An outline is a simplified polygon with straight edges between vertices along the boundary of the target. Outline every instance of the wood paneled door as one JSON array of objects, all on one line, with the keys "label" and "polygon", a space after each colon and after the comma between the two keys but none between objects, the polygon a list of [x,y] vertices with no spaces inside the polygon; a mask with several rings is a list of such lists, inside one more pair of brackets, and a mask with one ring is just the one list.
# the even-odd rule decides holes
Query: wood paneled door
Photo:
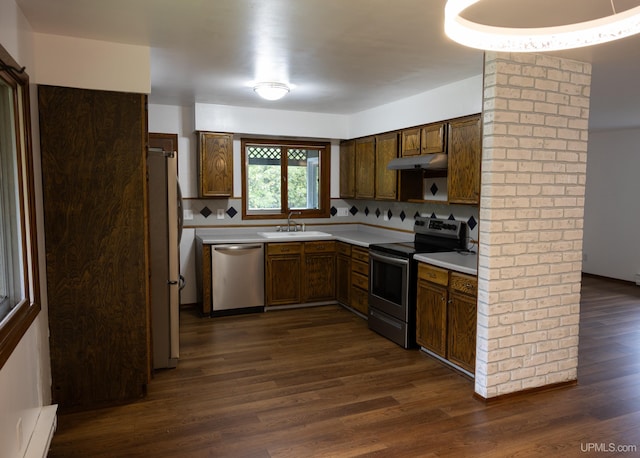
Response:
[{"label": "wood paneled door", "polygon": [[147,129],[145,95],[44,86],[39,86],[39,103],[46,251],[46,264],[53,400],[63,410],[79,410],[118,403],[144,396],[150,373],[148,242],[147,233],[146,163]]}]

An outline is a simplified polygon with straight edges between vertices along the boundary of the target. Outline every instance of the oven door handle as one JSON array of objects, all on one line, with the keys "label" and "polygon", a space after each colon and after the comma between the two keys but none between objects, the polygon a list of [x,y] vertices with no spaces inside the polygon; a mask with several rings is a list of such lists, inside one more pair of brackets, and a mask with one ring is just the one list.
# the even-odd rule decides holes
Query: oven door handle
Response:
[{"label": "oven door handle", "polygon": [[387,263],[404,267],[409,265],[409,259],[393,257],[382,255],[376,252],[370,251],[369,253],[370,257],[378,261]]}]

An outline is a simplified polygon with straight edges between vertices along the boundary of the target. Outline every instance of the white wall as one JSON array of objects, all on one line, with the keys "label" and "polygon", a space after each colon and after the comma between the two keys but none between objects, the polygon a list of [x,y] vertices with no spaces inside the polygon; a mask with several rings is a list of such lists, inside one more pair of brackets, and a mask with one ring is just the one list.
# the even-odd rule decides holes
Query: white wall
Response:
[{"label": "white wall", "polygon": [[[16,347],[14,351],[0,371],[0,456],[22,456],[35,425],[41,406],[49,404],[51,399],[46,290],[46,283],[43,238],[43,226],[39,153],[39,144],[37,132],[38,118],[35,86],[30,87],[32,127],[35,132],[33,147],[35,176],[38,237],[39,267],[42,296],[41,298],[42,310]],[[34,65],[33,36],[29,24],[13,0],[0,0],[0,43],[20,65],[26,66],[26,71],[34,83],[36,76]],[[20,439],[17,432],[19,421],[21,425]]]},{"label": "white wall", "polygon": [[635,275],[640,273],[640,246],[637,235],[640,231],[640,128],[633,129],[590,132],[587,159],[587,176],[583,249],[583,272],[635,282]]},{"label": "white wall", "polygon": [[139,46],[45,34],[35,32],[34,39],[37,72],[35,81],[39,84],[78,88],[141,93],[149,94],[151,90],[150,71],[150,47]]}]

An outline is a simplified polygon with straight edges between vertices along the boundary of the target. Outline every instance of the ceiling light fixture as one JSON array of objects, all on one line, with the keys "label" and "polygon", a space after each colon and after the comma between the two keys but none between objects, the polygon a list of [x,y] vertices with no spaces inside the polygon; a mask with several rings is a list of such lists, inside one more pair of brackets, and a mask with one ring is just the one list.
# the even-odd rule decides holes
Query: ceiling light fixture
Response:
[{"label": "ceiling light fixture", "polygon": [[461,44],[469,47],[487,50],[510,52],[541,52],[590,46],[627,37],[640,32],[640,5],[617,14],[611,0],[613,14],[594,20],[560,26],[536,28],[510,28],[489,26],[472,22],[460,17],[461,12],[481,0],[448,0],[445,9],[445,32],[448,37]]},{"label": "ceiling light fixture", "polygon": [[272,101],[280,99],[290,92],[289,86],[283,83],[273,82],[262,82],[254,85],[253,89],[258,95],[264,99]]}]

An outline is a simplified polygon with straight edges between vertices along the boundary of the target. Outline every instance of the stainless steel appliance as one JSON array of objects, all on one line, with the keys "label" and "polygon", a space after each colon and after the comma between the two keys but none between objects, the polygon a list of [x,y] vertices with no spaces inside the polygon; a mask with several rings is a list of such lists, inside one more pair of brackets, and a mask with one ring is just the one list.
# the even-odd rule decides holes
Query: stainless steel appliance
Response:
[{"label": "stainless steel appliance", "polygon": [[211,246],[212,272],[212,316],[243,312],[260,311],[264,309],[264,244],[259,243],[255,244],[223,244]]},{"label": "stainless steel appliance", "polygon": [[466,222],[426,217],[416,217],[414,225],[414,242],[406,242],[370,245],[369,250],[370,267],[369,288],[369,305],[368,322],[369,328],[390,339],[404,348],[415,347],[415,338],[417,263],[414,258],[415,254],[466,250]]},{"label": "stainless steel appliance", "polygon": [[179,313],[180,291],[183,281],[180,271],[179,246],[182,229],[182,201],[177,172],[177,156],[175,150],[177,140],[156,134],[150,134],[147,161],[149,196],[149,221],[151,309],[153,364],[154,369],[177,367],[179,355]]}]

